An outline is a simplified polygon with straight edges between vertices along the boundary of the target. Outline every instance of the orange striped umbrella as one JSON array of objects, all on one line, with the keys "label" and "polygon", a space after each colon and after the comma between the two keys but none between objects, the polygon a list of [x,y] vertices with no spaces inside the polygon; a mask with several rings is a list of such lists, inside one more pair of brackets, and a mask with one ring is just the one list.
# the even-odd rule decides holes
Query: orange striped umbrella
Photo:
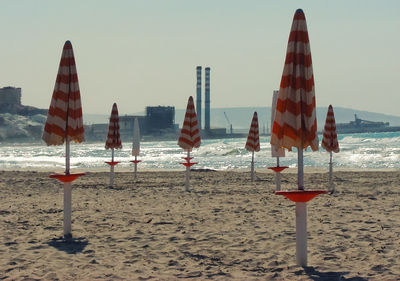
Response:
[{"label": "orange striped umbrella", "polygon": [[200,147],[201,141],[198,125],[197,115],[195,110],[193,98],[194,97],[190,96],[187,105],[184,122],[182,127],[180,136],[178,140],[178,145],[186,151],[190,151],[194,148]]},{"label": "orange striped umbrella", "polygon": [[121,149],[122,147],[120,135],[119,117],[118,112],[117,104],[115,102],[113,105],[111,114],[109,122],[109,129],[105,146],[106,149]]},{"label": "orange striped umbrella", "polygon": [[338,153],[339,151],[339,144],[338,144],[336,128],[335,119],[332,105],[329,105],[325,124],[323,134],[323,138],[321,144],[321,145],[326,151]]},{"label": "orange striped umbrella", "polygon": [[190,179],[190,166],[198,163],[190,162],[191,158],[190,153],[194,147],[196,148],[200,147],[201,142],[200,133],[198,126],[197,116],[194,105],[193,97],[191,95],[188,100],[185,116],[184,122],[182,127],[180,136],[178,140],[178,145],[186,151],[187,151],[187,157],[185,158],[186,162],[180,164],[186,165],[186,180],[185,185],[186,191],[189,191]]},{"label": "orange striped umbrella", "polygon": [[257,112],[254,112],[253,118],[251,124],[247,140],[245,147],[247,150],[252,152],[251,171],[251,181],[254,181],[254,152],[256,152],[260,150],[259,136],[259,129]]},{"label": "orange striped umbrella", "polygon": [[84,129],[83,125],[81,101],[78,79],[73,50],[72,45],[70,41],[66,41],[63,49],[57,77],[47,118],[44,128],[42,138],[46,143],[48,145],[62,145],[65,140],[79,143],[84,141]]},{"label": "orange striped umbrella", "polygon": [[272,130],[271,142],[274,146],[287,148],[290,151],[294,147],[301,149],[310,146],[313,151],[318,150],[319,143],[317,133],[317,124],[315,108],[316,107],[314,87],[314,81],[311,54],[308,34],[306,20],[303,11],[300,9],[295,12],[288,42],[286,58],[281,81],[276,110],[276,115]]},{"label": "orange striped umbrella", "polygon": [[253,118],[251,124],[247,140],[245,147],[248,151],[256,151],[256,152],[260,151],[259,134],[259,128],[257,112],[254,112]]},{"label": "orange striped umbrella", "polygon": [[[319,144],[317,133],[316,106],[314,87],[314,81],[310,46],[305,15],[301,8],[295,12],[289,37],[285,62],[279,91],[274,123],[272,129],[271,144],[276,146],[285,148],[290,151],[293,147],[297,148],[298,158],[298,190],[294,192],[296,199],[296,252],[297,264],[301,266],[307,266],[307,224],[306,199],[310,194],[316,194],[325,193],[325,191],[304,191],[303,150],[310,146],[313,151],[318,150]],[[277,191],[277,194],[287,195],[294,191]]]},{"label": "orange striped umbrella", "polygon": [[120,162],[115,162],[114,159],[114,149],[120,149],[123,147],[122,146],[119,129],[120,129],[119,124],[119,120],[117,104],[115,102],[113,105],[111,114],[109,122],[109,129],[105,146],[106,149],[111,149],[112,153],[111,158],[111,162],[106,162],[110,167],[110,182],[109,186],[113,188],[114,178],[114,165],[118,164]]},{"label": "orange striped umbrella", "polygon": [[337,137],[336,127],[334,114],[332,105],[329,105],[325,124],[323,134],[323,138],[321,144],[321,145],[324,149],[330,153],[329,172],[329,188],[332,193],[335,191],[333,180],[333,171],[332,152],[338,153],[339,151],[339,145]]},{"label": "orange striped umbrella", "polygon": [[70,140],[79,143],[84,141],[84,132],[81,102],[78,78],[72,45],[70,41],[66,41],[64,45],[52,98],[43,132],[42,139],[49,145],[62,145],[65,140],[66,154],[65,152],[66,165],[65,174],[58,174],[50,175],[51,178],[55,178],[62,182],[64,187],[64,216],[63,220],[65,237],[72,237],[71,231],[72,219],[72,181],[85,173],[80,173],[70,174]]}]

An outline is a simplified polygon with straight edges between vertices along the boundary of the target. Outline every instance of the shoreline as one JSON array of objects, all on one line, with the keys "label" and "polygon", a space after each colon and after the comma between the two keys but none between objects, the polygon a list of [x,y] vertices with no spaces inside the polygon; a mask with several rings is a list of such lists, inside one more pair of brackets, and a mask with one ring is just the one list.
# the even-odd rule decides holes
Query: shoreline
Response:
[{"label": "shoreline", "polygon": [[[60,173],[64,173],[65,169],[63,168],[35,167],[13,168],[9,168],[1,167],[0,171],[14,171],[16,172],[20,171],[27,172],[41,172]],[[347,168],[333,167],[333,173],[338,172],[399,172],[400,168]],[[194,172],[205,172],[209,171],[220,172],[236,172],[243,173],[250,172],[250,168],[226,169],[201,169],[192,168],[191,171]],[[103,168],[96,167],[94,168],[72,168],[70,169],[72,173],[90,172],[92,173],[100,172],[108,172],[111,170],[107,165]],[[137,171],[138,173],[143,172],[185,172],[185,168],[163,169],[142,169],[139,164]],[[325,167],[304,167],[304,173],[329,173],[329,166]],[[133,172],[134,168],[133,165],[130,167],[115,167],[115,173],[126,173]],[[255,168],[255,173],[262,173],[273,174],[274,172],[267,168]],[[286,169],[280,174],[291,173],[289,174],[297,173],[297,167],[290,167]]]}]

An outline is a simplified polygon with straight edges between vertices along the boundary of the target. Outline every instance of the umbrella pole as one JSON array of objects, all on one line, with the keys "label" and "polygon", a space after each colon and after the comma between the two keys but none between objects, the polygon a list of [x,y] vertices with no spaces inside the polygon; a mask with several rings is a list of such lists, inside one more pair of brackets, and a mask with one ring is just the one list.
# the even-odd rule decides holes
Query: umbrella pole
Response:
[{"label": "umbrella pole", "polygon": [[[190,166],[188,164],[186,167],[186,177],[185,188],[187,192],[191,191],[189,189],[190,170]],[[187,159],[189,159],[186,161],[190,162],[190,152],[188,149],[187,155]]]},{"label": "umbrella pole", "polygon": [[[305,202],[296,202],[296,256],[297,264],[303,267],[307,266],[307,211]],[[303,143],[301,143],[301,147],[298,150],[298,190],[304,190],[304,181],[303,158]]]},{"label": "umbrella pole", "polygon": [[[72,187],[71,182],[64,182],[64,215],[63,219],[64,231],[64,238],[68,238],[72,237],[71,230],[72,205]],[[66,140],[66,167],[65,174],[68,175],[70,174],[70,147],[69,140]]]},{"label": "umbrella pole", "polygon": [[66,175],[70,174],[70,145],[69,140],[66,140],[66,168],[65,173]]},{"label": "umbrella pole", "polygon": [[333,179],[333,171],[332,154],[332,150],[330,153],[329,173],[329,188],[330,192],[334,192]]},{"label": "umbrella pole", "polygon": [[304,177],[303,160],[303,150],[302,145],[301,143],[301,148],[298,148],[298,190],[304,190]]},{"label": "umbrella pole", "polygon": [[[276,172],[275,174],[276,180],[276,190],[279,191],[281,190],[281,181],[280,172]],[[280,159],[279,157],[275,157],[277,158],[277,167],[281,166],[280,165]]]},{"label": "umbrella pole", "polygon": [[296,257],[297,263],[298,265],[303,267],[307,266],[307,212],[306,203],[304,202],[296,202]]},{"label": "umbrella pole", "polygon": [[137,156],[135,156],[134,169],[134,177],[136,180],[137,176]]},{"label": "umbrella pole", "polygon": [[254,179],[254,151],[252,151],[252,155],[251,168],[251,180],[253,183]]},{"label": "umbrella pole", "polygon": [[[114,165],[110,165],[110,187],[113,187],[114,177]],[[111,162],[114,162],[114,148],[112,148],[112,155]]]}]

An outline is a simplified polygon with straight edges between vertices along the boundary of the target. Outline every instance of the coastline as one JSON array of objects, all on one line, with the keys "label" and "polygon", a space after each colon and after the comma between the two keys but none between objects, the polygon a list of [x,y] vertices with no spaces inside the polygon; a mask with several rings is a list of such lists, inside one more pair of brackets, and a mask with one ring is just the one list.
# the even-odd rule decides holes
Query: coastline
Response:
[{"label": "coastline", "polygon": [[[0,171],[13,172],[37,172],[60,173],[64,173],[65,168],[37,167],[18,167],[20,168],[11,167],[13,168],[1,167]],[[333,172],[396,172],[400,171],[400,168],[353,168],[333,167]],[[105,165],[103,168],[96,167],[78,168],[71,167],[71,173],[80,173],[84,172],[97,173],[103,173],[111,171],[109,167]],[[209,171],[218,172],[227,172],[250,173],[250,168],[219,169],[213,169],[191,168],[192,172],[205,172]],[[185,168],[183,166],[172,169],[157,169],[153,168],[149,169],[145,168],[141,168],[139,163],[137,173],[146,172],[185,172]],[[325,167],[304,167],[304,173],[328,173],[329,169],[328,165]],[[123,167],[115,166],[115,173],[133,173],[134,170],[133,165],[129,167]],[[255,172],[261,174],[265,173],[270,174],[274,174],[274,172],[267,168],[255,168]],[[280,174],[290,173],[289,174],[297,173],[297,167],[289,167]]]},{"label": "coastline", "polygon": [[[127,172],[116,171],[114,188],[107,187],[109,171],[90,171],[73,183],[72,203],[73,215],[72,232],[75,239],[71,246],[60,241],[62,233],[63,193],[60,183],[48,177],[48,171],[0,171],[0,228],[3,234],[0,240],[0,275],[7,280],[22,280],[27,277],[48,280],[190,280],[324,280],[354,279],[359,280],[395,280],[400,278],[399,254],[397,247],[400,241],[400,183],[400,170],[357,171],[333,169],[337,193],[319,196],[308,203],[308,269],[296,266],[295,247],[295,212],[294,203],[274,194],[275,180],[273,172],[256,170],[256,180],[251,184],[249,170],[221,171],[192,171],[191,176],[191,192],[184,192],[184,171],[138,171],[138,180],[133,179],[132,170]],[[326,189],[328,179],[327,172],[313,168],[305,170],[306,189]],[[296,168],[282,173],[282,189],[296,188]]]}]

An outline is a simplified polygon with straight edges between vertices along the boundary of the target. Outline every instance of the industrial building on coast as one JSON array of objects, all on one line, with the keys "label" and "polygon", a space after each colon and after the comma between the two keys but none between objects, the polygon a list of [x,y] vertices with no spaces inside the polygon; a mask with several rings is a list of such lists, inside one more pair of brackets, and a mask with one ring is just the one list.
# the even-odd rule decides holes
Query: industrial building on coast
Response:
[{"label": "industrial building on coast", "polygon": [[[141,136],[148,139],[155,138],[175,138],[179,130],[178,126],[175,122],[175,108],[171,106],[146,106],[146,115],[120,115],[119,120],[120,132],[121,138],[127,140],[133,138],[133,132],[134,120],[137,118],[139,122],[140,132]],[[103,139],[106,137],[108,130],[108,123],[106,124],[99,124],[85,125],[85,135],[88,140],[98,140]]]},{"label": "industrial building on coast", "polygon": [[[146,115],[119,115],[119,121],[121,138],[128,139],[132,137],[133,133],[133,126],[135,118],[138,118],[141,135],[146,139],[158,138],[169,139],[175,139],[179,134],[179,124],[175,124],[175,107],[171,106],[148,106],[146,109]],[[204,67],[205,74],[204,93],[205,97],[204,102],[204,125],[203,127],[202,100],[202,66],[196,66],[196,111],[198,119],[198,123],[202,138],[220,138],[226,136],[226,128],[211,128],[210,119],[210,67]],[[108,124],[93,124],[85,126],[85,135],[90,140],[95,140],[103,137],[107,134]]]},{"label": "industrial building on coast", "polygon": [[[121,138],[125,140],[131,140],[133,133],[134,119],[138,118],[141,136],[145,139],[151,140],[154,139],[176,139],[180,133],[179,126],[183,124],[175,124],[175,107],[171,106],[147,106],[145,110],[145,115],[119,115],[119,121]],[[204,85],[204,116],[203,112],[202,84],[202,66],[196,66],[196,111],[198,118],[198,123],[202,138],[220,138],[227,137],[226,128],[212,128],[210,122],[210,103],[210,67],[204,67],[205,78]],[[47,115],[47,109],[40,109],[29,106],[25,106],[21,104],[21,88],[9,87],[0,88],[0,112],[7,112],[13,114],[28,116],[39,115]],[[99,124],[85,124],[85,138],[89,141],[99,141],[106,138],[108,130],[108,123],[103,123]],[[35,137],[40,135],[44,124],[34,125]],[[228,136],[233,136],[232,131]],[[30,124],[30,131],[32,127]]]}]

